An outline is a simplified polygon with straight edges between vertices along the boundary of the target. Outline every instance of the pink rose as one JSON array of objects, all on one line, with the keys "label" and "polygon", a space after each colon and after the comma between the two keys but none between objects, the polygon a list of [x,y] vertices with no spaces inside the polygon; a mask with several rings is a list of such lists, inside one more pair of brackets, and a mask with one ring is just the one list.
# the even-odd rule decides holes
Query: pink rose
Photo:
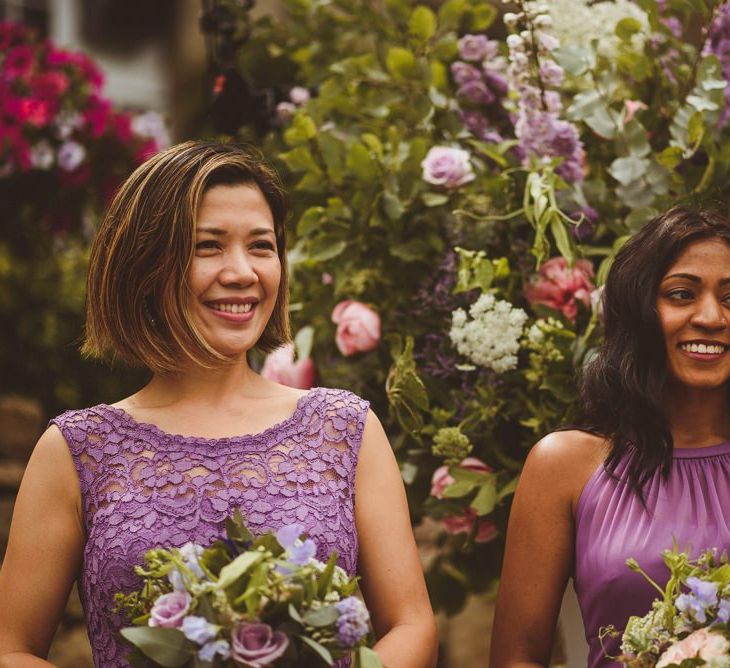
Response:
[{"label": "pink rose", "polygon": [[473,61],[480,61],[486,58],[494,58],[498,52],[497,42],[493,40],[488,40],[486,36],[481,34],[467,34],[460,38],[458,42],[459,54],[464,60]]},{"label": "pink rose", "polygon": [[274,661],[283,655],[287,648],[289,643],[287,636],[282,632],[273,630],[269,625],[261,623],[242,623],[233,630],[231,638],[231,656],[237,665],[247,668],[266,668],[272,665]]},{"label": "pink rose", "polygon": [[291,342],[268,354],[261,370],[261,376],[275,382],[291,387],[301,389],[309,389],[313,386],[315,377],[315,367],[311,358],[305,358],[294,362],[295,347]]},{"label": "pink rose", "polygon": [[[488,542],[494,539],[498,533],[494,521],[484,518],[480,519],[474,509],[468,507],[463,514],[446,517],[441,519],[441,524],[449,534],[465,533],[472,534],[475,523],[479,522],[474,541],[481,543]],[[431,495],[439,499],[443,498],[444,489],[454,482],[453,476],[449,473],[448,466],[440,466],[434,473],[432,479]],[[467,457],[459,464],[459,468],[480,473],[490,473],[493,469],[477,458]]]},{"label": "pink rose", "polygon": [[466,150],[444,146],[436,146],[431,148],[421,164],[423,171],[422,178],[430,184],[443,186],[449,189],[455,189],[473,180],[475,176],[469,159],[470,155]]},{"label": "pink rose", "polygon": [[372,350],[379,344],[381,333],[381,322],[378,313],[368,306],[359,301],[348,300],[338,303],[335,307],[331,316],[333,323],[338,324],[335,338],[337,347],[343,355],[349,356],[359,352],[367,352]]},{"label": "pink rose", "polygon": [[726,657],[730,651],[730,643],[721,633],[716,633],[704,628],[694,632],[682,640],[670,646],[662,655],[655,668],[663,668],[672,664],[681,664],[683,660],[688,659],[699,658],[709,662],[713,659]]},{"label": "pink rose", "polygon": [[[449,474],[449,467],[444,465],[435,470],[432,479],[431,495],[439,499],[443,498],[443,493],[444,489],[455,482],[454,478]],[[483,473],[489,473],[494,470],[479,459],[474,457],[467,457],[459,464],[459,468],[471,471]]]},{"label": "pink rose", "polygon": [[534,277],[525,289],[525,296],[530,304],[542,304],[560,311],[570,320],[574,320],[577,312],[577,301],[583,302],[586,306],[590,305],[590,296],[595,287],[591,280],[594,274],[592,264],[587,260],[577,260],[573,268],[569,268],[564,257],[554,257],[543,264],[538,275]]},{"label": "pink rose", "polygon": [[174,591],[174,592],[162,595],[155,602],[152,608],[148,626],[154,627],[173,628],[180,628],[183,620],[187,613],[191,602],[191,596],[185,591]]},{"label": "pink rose", "polygon": [[446,517],[441,519],[441,523],[444,528],[449,534],[454,535],[460,533],[471,534],[474,529],[474,525],[478,522],[478,526],[474,538],[474,542],[479,543],[485,543],[494,540],[498,534],[496,524],[490,519],[484,518],[480,519],[475,510],[471,508],[467,508],[463,515]]}]

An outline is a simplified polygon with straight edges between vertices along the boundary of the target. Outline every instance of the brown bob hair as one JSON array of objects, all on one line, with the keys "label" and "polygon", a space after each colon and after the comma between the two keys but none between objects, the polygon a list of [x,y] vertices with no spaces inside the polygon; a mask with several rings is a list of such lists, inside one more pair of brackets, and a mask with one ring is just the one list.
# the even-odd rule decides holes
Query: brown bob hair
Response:
[{"label": "brown bob hair", "polygon": [[179,372],[185,359],[209,368],[229,360],[209,345],[193,323],[188,306],[189,292],[188,277],[195,250],[195,220],[205,191],[217,185],[256,185],[265,198],[272,213],[281,268],[281,279],[274,311],[256,347],[267,353],[290,340],[285,225],[288,209],[286,196],[276,173],[256,151],[242,145],[189,140],[158,153],[135,170],[117,192],[100,226],[92,247],[87,282],[85,335],[81,350],[83,355],[147,368],[156,373]]}]

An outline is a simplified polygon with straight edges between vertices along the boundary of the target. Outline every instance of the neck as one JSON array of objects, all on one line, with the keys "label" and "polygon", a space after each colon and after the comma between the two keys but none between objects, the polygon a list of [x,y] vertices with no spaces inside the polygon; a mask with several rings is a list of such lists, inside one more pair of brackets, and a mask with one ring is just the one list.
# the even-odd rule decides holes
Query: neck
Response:
[{"label": "neck", "polygon": [[671,386],[667,390],[665,404],[675,447],[681,448],[704,447],[720,443],[730,439],[730,415],[727,387],[715,388],[690,388],[686,386]]},{"label": "neck", "polygon": [[219,408],[229,405],[236,405],[242,397],[258,395],[269,384],[252,370],[245,358],[235,363],[208,370],[195,364],[178,373],[153,376],[152,380],[134,396],[137,403],[149,407],[160,407],[174,405],[184,405],[204,408],[208,406]]}]

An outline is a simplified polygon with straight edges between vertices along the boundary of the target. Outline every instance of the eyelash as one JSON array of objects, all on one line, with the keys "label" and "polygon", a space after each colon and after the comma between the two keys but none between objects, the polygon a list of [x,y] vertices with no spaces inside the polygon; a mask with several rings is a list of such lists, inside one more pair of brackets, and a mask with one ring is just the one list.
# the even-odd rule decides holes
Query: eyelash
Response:
[{"label": "eyelash", "polygon": [[[670,291],[666,294],[666,298],[670,300],[677,301],[683,301],[686,299],[690,299],[694,297],[694,293],[690,290],[685,288],[681,288]],[[723,296],[722,301],[725,302],[730,301],[730,294]],[[682,294],[689,295],[689,297],[681,297]]]},{"label": "eyelash", "polygon": [[[220,244],[213,240],[206,240],[197,243],[195,248],[200,250],[204,249],[219,248]],[[271,251],[275,250],[274,244],[268,241],[260,241],[253,244],[252,248],[257,249],[261,249]]]}]

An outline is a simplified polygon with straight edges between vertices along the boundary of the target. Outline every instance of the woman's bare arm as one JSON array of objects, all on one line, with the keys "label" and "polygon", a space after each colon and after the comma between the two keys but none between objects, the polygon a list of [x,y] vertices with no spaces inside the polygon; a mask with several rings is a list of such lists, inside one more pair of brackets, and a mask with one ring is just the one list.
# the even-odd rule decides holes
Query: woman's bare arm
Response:
[{"label": "woman's bare arm", "polygon": [[367,418],[356,474],[356,522],[360,547],[360,569],[362,576],[362,588],[379,640],[375,648],[386,667],[393,668],[431,668],[436,665],[437,649],[437,637],[435,624],[411,527],[405,492],[397,463],[382,427],[376,416],[371,412]]},{"label": "woman's bare arm", "polygon": [[530,452],[521,476],[510,515],[505,556],[499,590],[491,646],[490,668],[525,668],[548,665],[558,616],[565,588],[573,568],[574,548],[574,509],[583,487],[605,456],[601,439],[578,431],[555,432],[541,440]]},{"label": "woman's bare arm", "polygon": [[0,668],[31,668],[50,665],[45,659],[82,559],[84,536],[80,512],[80,495],[78,478],[65,440],[57,427],[52,426],[41,437],[29,461],[16,499],[7,550],[0,575]]}]

